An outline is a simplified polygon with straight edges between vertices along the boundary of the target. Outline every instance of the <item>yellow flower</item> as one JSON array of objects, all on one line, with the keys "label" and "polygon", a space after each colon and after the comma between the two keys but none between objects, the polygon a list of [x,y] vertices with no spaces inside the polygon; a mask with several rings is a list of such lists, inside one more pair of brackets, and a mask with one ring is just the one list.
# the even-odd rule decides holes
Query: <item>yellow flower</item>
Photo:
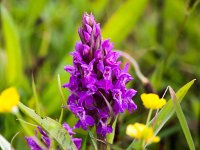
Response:
[{"label": "yellow flower", "polygon": [[143,100],[143,105],[148,109],[159,109],[163,107],[166,103],[166,100],[162,98],[160,99],[158,95],[156,94],[151,93],[147,94],[143,93],[141,96],[142,102]]},{"label": "yellow flower", "polygon": [[6,89],[0,94],[0,113],[5,112],[11,112],[17,110],[14,108],[18,108],[16,107],[19,103],[20,97],[18,93],[16,88],[15,87],[11,87]]},{"label": "yellow flower", "polygon": [[152,128],[140,123],[137,123],[133,124],[129,124],[126,129],[126,134],[133,138],[144,140],[149,143],[154,142],[159,142],[160,140],[161,139],[157,136],[154,136],[153,130]]}]

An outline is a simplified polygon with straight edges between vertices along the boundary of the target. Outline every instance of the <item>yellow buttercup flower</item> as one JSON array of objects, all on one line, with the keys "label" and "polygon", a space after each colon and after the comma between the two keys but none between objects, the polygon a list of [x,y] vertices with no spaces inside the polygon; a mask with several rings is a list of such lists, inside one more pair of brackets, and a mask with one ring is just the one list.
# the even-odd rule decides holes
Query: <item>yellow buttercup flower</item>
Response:
[{"label": "yellow buttercup flower", "polygon": [[143,100],[143,105],[148,109],[159,109],[163,107],[166,103],[166,100],[162,98],[160,99],[158,95],[153,93],[148,93],[150,94],[143,93],[141,96],[142,102]]},{"label": "yellow buttercup flower", "polygon": [[140,123],[136,123],[134,124],[129,124],[126,129],[126,134],[133,138],[144,140],[144,141],[149,143],[154,142],[159,142],[160,140],[161,139],[157,136],[154,136],[153,130],[152,128]]},{"label": "yellow buttercup flower", "polygon": [[0,113],[5,112],[11,112],[17,110],[14,108],[17,108],[17,106],[19,103],[20,97],[18,93],[16,88],[15,87],[11,87],[6,89],[0,94]]}]

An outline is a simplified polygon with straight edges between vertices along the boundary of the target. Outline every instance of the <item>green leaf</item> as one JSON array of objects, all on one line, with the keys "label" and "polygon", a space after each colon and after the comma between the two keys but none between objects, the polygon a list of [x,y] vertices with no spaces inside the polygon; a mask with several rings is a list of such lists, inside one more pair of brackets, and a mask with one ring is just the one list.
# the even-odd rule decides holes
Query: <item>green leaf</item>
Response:
[{"label": "green leaf", "polygon": [[[155,134],[157,134],[168,120],[171,118],[175,111],[174,107],[173,106],[173,104],[171,98],[161,110],[158,114],[156,118],[155,125],[153,119],[150,123],[150,125],[153,125],[154,124],[154,129]],[[186,94],[190,88],[193,84],[196,79],[195,79],[191,81],[185,85],[180,89],[178,91],[176,94],[177,98],[179,101],[180,102],[181,102],[183,98]]]},{"label": "green leaf", "polygon": [[187,142],[189,146],[190,150],[195,150],[195,148],[193,140],[188,126],[187,123],[186,119],[184,115],[181,107],[174,91],[171,87],[169,87],[169,91],[171,96],[171,98],[173,102],[177,116],[181,125],[183,131],[185,135]]},{"label": "green leaf", "polygon": [[39,98],[37,92],[35,83],[34,78],[32,75],[32,86],[34,98],[35,106],[36,111],[39,115],[43,115],[41,114],[40,105]]},{"label": "green leaf", "polygon": [[49,28],[51,27],[46,27],[46,31],[43,32],[43,38],[42,39],[40,48],[38,56],[41,57],[45,57],[47,55],[49,48],[51,37],[51,30]]},{"label": "green leaf", "polygon": [[[65,103],[65,100],[64,95],[61,88],[62,86],[61,85],[60,76],[58,73],[58,86],[60,93],[63,103],[62,105],[66,104]],[[64,110],[65,109],[61,108],[61,111],[59,119],[59,123],[61,123],[63,119]]]},{"label": "green leaf", "polygon": [[7,79],[9,84],[15,83],[15,84],[21,80],[23,73],[22,60],[20,43],[19,36],[17,28],[14,23],[14,22],[11,17],[7,10],[2,5],[0,6],[1,10],[2,27],[4,35],[5,47],[7,58],[7,65],[6,67],[7,71],[6,76],[7,74]]},{"label": "green leaf", "polygon": [[[156,118],[156,121],[153,120],[155,119],[152,119],[149,126],[153,126],[154,130],[154,134],[157,135],[158,133],[169,119],[171,118],[175,111],[171,98],[161,110],[158,114]],[[176,94],[177,98],[179,102],[180,103],[190,88],[193,84],[196,79],[194,79],[185,85],[180,89],[178,91]],[[138,145],[138,141],[134,140],[129,146],[127,149],[128,150],[129,150],[133,147],[135,146],[133,145]]]},{"label": "green leaf", "polygon": [[112,129],[113,129],[112,133],[107,135],[107,139],[108,143],[113,144],[113,142],[115,134],[115,130],[117,122],[118,116],[115,118],[114,124],[113,122]]},{"label": "green leaf", "polygon": [[144,9],[147,4],[148,0],[127,0],[111,17],[105,25],[103,29],[103,34],[104,38],[111,38],[112,41],[117,45],[128,35],[133,28],[136,23],[144,11]]},{"label": "green leaf", "polygon": [[36,114],[34,110],[31,109],[24,105],[25,104],[20,103],[19,106],[19,107],[21,110],[23,112],[29,117],[35,121],[37,123],[50,134],[50,136],[54,138],[60,145],[64,150],[65,150],[70,147],[75,150],[76,148],[70,137],[70,136],[67,131],[63,128],[61,124],[60,124],[56,121],[48,117],[43,118],[37,114]]},{"label": "green leaf", "polygon": [[[0,77],[1,81],[6,81],[6,54],[4,50],[3,52],[0,48]],[[4,89],[2,88],[5,87],[5,82],[1,82],[0,87],[0,91]]]}]

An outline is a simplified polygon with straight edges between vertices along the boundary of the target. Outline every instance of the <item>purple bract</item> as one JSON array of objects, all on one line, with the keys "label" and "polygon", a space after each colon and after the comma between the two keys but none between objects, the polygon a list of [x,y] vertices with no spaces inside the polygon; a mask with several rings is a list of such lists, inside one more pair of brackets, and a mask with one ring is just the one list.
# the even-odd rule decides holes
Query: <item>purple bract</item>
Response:
[{"label": "purple bract", "polygon": [[79,119],[74,128],[82,128],[85,130],[89,127],[96,126],[96,131],[98,135],[105,137],[107,133],[112,133],[112,122],[118,113],[122,113],[126,110],[131,111],[136,109],[137,107],[131,98],[137,93],[134,89],[127,89],[126,84],[134,78],[128,73],[128,64],[125,65],[124,69],[119,68],[121,63],[118,59],[120,56],[118,52],[113,51],[113,45],[108,39],[103,41],[101,34],[100,28],[100,24],[95,22],[94,16],[91,14],[84,13],[82,21],[82,25],[78,31],[81,41],[76,44],[75,50],[72,54],[73,58],[73,66],[65,66],[65,70],[71,74],[70,78],[69,83],[62,85],[71,91],[71,95],[69,96],[67,104],[69,108]]}]

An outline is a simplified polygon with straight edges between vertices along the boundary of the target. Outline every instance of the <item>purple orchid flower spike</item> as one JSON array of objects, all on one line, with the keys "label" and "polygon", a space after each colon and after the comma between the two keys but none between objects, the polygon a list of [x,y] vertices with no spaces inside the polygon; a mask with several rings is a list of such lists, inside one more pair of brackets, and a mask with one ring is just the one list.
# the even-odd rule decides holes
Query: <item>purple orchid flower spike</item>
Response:
[{"label": "purple orchid flower spike", "polygon": [[117,60],[120,56],[118,52],[113,51],[113,43],[110,42],[110,40],[103,40],[101,35],[100,24],[96,23],[93,15],[85,13],[82,19],[82,25],[79,29],[78,32],[81,41],[76,44],[75,50],[72,54],[73,58],[73,66],[66,66],[65,70],[71,74],[69,82],[63,86],[71,91],[67,104],[69,108],[75,115],[79,119],[74,128],[82,128],[86,131],[90,127],[96,126],[97,135],[103,139],[107,136],[105,135],[112,132],[112,122],[119,113],[122,113],[126,110],[130,111],[136,110],[137,106],[133,101],[132,98],[137,92],[133,89],[127,89],[126,84],[134,78],[128,73],[128,63],[122,70],[120,67],[121,62]]}]

